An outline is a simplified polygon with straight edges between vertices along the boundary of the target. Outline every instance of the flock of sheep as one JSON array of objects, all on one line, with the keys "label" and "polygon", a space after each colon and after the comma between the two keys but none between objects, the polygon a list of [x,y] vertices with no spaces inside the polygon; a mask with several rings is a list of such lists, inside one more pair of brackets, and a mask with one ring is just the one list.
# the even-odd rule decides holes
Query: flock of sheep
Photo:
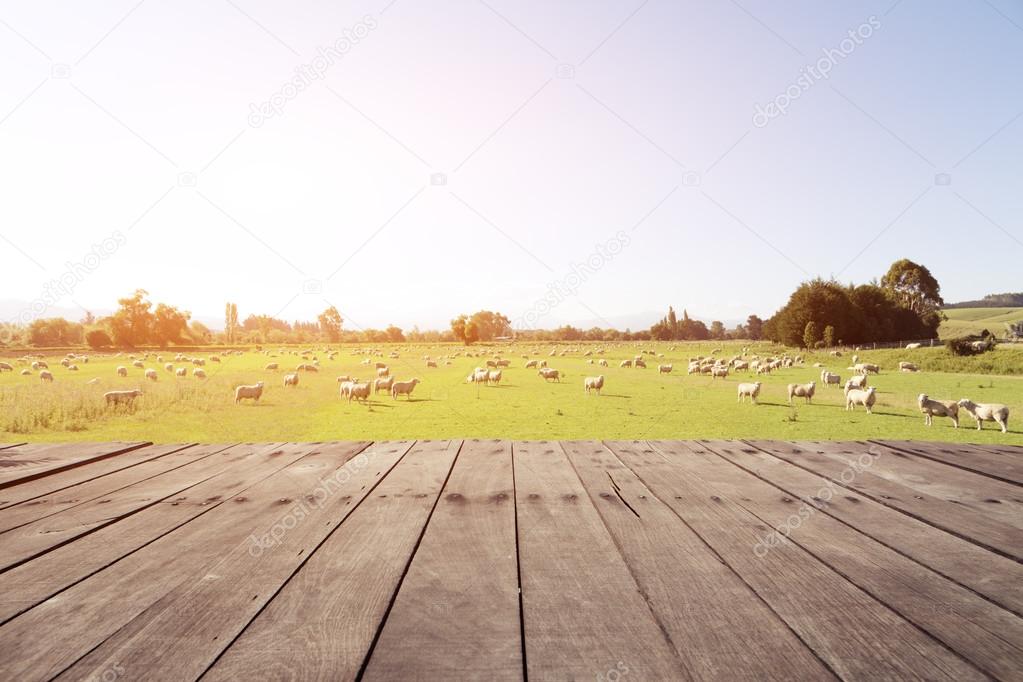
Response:
[{"label": "flock of sheep", "polygon": [[[778,369],[805,365],[802,356],[761,357],[749,354],[749,347],[728,360],[717,356],[722,350],[718,347],[708,355],[689,358],[688,374],[710,375],[712,381],[737,373],[769,374]],[[388,363],[373,359],[384,355],[376,349],[357,349],[352,355],[367,355],[361,362],[375,370],[375,379],[366,381],[347,375],[337,376],[341,400],[367,402],[372,394],[383,392],[396,400],[400,395],[409,398],[421,379],[398,381],[392,376]],[[967,411],[981,430],[983,421],[994,421],[1006,433],[1009,411],[1006,405],[976,403],[968,399],[953,401],[935,400],[921,393],[916,401],[928,427],[933,424],[933,416],[948,417],[958,429],[960,409]],[[869,414],[877,400],[876,386],[868,386],[868,376],[881,373],[878,364],[859,362],[858,355],[852,355],[852,375],[843,385],[840,375],[827,369],[819,362],[813,366],[821,368],[820,386],[843,387],[846,411],[862,405]],[[423,356],[427,369],[450,364],[459,356],[486,358],[466,378],[467,383],[499,386],[512,361],[466,348],[438,358]],[[142,370],[146,380],[158,382],[159,372],[145,363],[152,358],[168,373],[180,378],[188,377],[188,364],[195,379],[206,379],[206,359],[176,354],[173,362],[164,362],[163,356],[145,352],[139,359],[130,354],[127,358],[133,368]],[[301,372],[316,373],[321,367],[316,351],[281,349],[277,352],[259,350],[271,360],[284,355],[295,355],[302,360],[294,370],[283,375],[283,388],[288,389],[299,386]],[[22,376],[37,373],[42,382],[52,382],[54,377],[43,357],[26,355],[16,360],[23,365]],[[526,369],[534,369],[545,382],[560,382],[565,373],[549,366],[547,360],[523,354]],[[602,357],[606,349],[563,348],[549,351],[548,357],[580,352],[588,364],[609,367],[608,361]],[[802,384],[787,384],[786,393],[789,405],[798,397],[811,404],[817,388],[817,381]],[[737,383],[737,402],[757,403],[763,386],[761,380]],[[234,386],[235,404],[245,400],[259,401],[266,385],[260,382]],[[143,393],[141,388],[104,392],[107,405],[130,404]],[[642,354],[620,361],[619,368],[646,369],[646,356],[663,359],[665,354],[643,349]],[[583,392],[600,394],[605,385],[605,375],[583,377]],[[89,363],[89,356],[69,352],[59,363],[69,371],[78,371],[78,363]],[[666,375],[673,373],[673,364],[658,363],[657,374]],[[915,363],[899,362],[901,372],[919,372]],[[264,365],[264,371],[277,372],[282,362],[275,360]],[[323,349],[327,360],[336,360],[339,350]],[[128,377],[128,366],[120,365],[115,368],[117,376]],[[15,370],[14,365],[0,361],[0,372]],[[209,355],[208,362],[221,363],[220,355]],[[388,358],[398,361],[400,354],[393,349]],[[237,350],[227,350],[221,355],[244,354]],[[831,351],[832,357],[842,357],[841,351]],[[540,349],[534,347],[532,355],[540,355]],[[85,383],[96,384],[100,379],[94,378]]]}]

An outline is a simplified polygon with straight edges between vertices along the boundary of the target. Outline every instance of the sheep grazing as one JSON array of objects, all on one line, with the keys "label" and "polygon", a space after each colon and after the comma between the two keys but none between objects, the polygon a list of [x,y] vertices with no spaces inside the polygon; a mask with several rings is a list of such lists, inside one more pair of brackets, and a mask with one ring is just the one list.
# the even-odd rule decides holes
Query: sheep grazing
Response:
[{"label": "sheep grazing", "polygon": [[867,385],[867,375],[857,375],[846,381],[844,390],[847,392],[853,389],[865,389]]},{"label": "sheep grazing", "polygon": [[727,366],[719,365],[713,365],[711,369],[712,380],[718,377],[727,378],[729,371]]},{"label": "sheep grazing", "polygon": [[632,360],[622,360],[620,364],[620,368],[628,368],[632,367]]},{"label": "sheep grazing", "polygon": [[840,375],[824,370],[821,374],[821,383],[826,386],[833,384],[837,387],[841,385],[841,380]]},{"label": "sheep grazing", "polygon": [[733,362],[733,371],[749,371],[749,361],[737,360]]},{"label": "sheep grazing", "polygon": [[922,347],[922,344],[917,342],[918,343],[913,343],[907,344],[905,348],[908,349],[918,349]]},{"label": "sheep grazing", "polygon": [[286,388],[290,386],[293,387],[297,387],[299,383],[299,377],[298,373],[289,373],[284,375],[283,380],[283,386]]},{"label": "sheep grazing", "polygon": [[503,368],[510,367],[510,360],[504,359],[497,359],[496,364],[497,368]]},{"label": "sheep grazing", "polygon": [[302,371],[311,372],[315,373],[319,371],[315,365],[302,363],[297,366],[295,371]]},{"label": "sheep grazing", "polygon": [[253,385],[240,385],[235,388],[235,402],[239,404],[242,399],[251,399],[257,403],[262,394],[263,390],[263,382],[261,381]]},{"label": "sheep grazing", "polygon": [[603,367],[609,367],[608,362],[605,358],[600,358],[597,363],[599,365]]},{"label": "sheep grazing", "polygon": [[136,368],[143,369],[144,369],[144,364],[141,360],[136,360],[132,362],[132,366]]},{"label": "sheep grazing", "polygon": [[642,358],[637,357],[634,361],[634,367],[637,368],[641,368],[646,369],[647,367],[646,363],[644,362]]},{"label": "sheep grazing", "polygon": [[911,362],[902,361],[898,363],[900,371],[905,372],[919,372],[919,366]]},{"label": "sheep grazing", "polygon": [[806,384],[789,384],[787,388],[787,392],[789,404],[791,405],[794,397],[804,397],[807,404],[811,403],[812,399],[814,395],[816,382],[811,382]]},{"label": "sheep grazing", "polygon": [[77,365],[75,364],[69,364],[66,368],[70,371],[78,371],[79,369]]},{"label": "sheep grazing", "polygon": [[12,371],[13,373],[14,368],[12,365],[6,362],[0,362],[0,372],[7,371]]},{"label": "sheep grazing", "polygon": [[48,364],[41,360],[32,363],[31,367],[35,370],[44,369],[48,369]]},{"label": "sheep grazing", "polygon": [[145,378],[154,382],[158,380],[158,375],[155,369],[146,369],[145,372]]},{"label": "sheep grazing", "polygon": [[658,366],[658,374],[670,374],[673,369],[673,364],[662,364]]},{"label": "sheep grazing", "polygon": [[389,377],[387,378],[379,378],[374,381],[374,393],[378,393],[382,391],[389,394],[394,382],[394,377]]},{"label": "sheep grazing", "polygon": [[203,369],[197,368],[193,368],[192,374],[194,378],[200,379],[204,379],[207,377],[206,373]]},{"label": "sheep grazing", "polygon": [[132,390],[124,390],[110,391],[103,394],[107,405],[132,404],[135,399],[143,394],[141,389],[136,389]]},{"label": "sheep grazing", "polygon": [[525,368],[529,369],[530,368],[537,368],[538,366],[538,361],[534,359],[535,360],[530,360],[525,363]]},{"label": "sheep grazing", "polygon": [[221,361],[220,357],[216,356],[217,355],[213,355],[208,359],[212,362],[220,363]]},{"label": "sheep grazing", "polygon": [[958,406],[967,411],[975,420],[977,424],[977,430],[982,430],[982,421],[993,421],[999,424],[1003,433],[1007,433],[1007,423],[1009,415],[1009,410],[1007,406],[1002,404],[979,404],[965,398],[958,401]]},{"label": "sheep grazing", "polygon": [[872,373],[875,374],[879,374],[880,369],[878,365],[871,363],[856,363],[853,368],[858,373],[864,375]]},{"label": "sheep grazing", "polygon": [[39,372],[39,377],[41,381],[47,381],[52,383],[54,379],[52,373],[47,370],[43,370]]},{"label": "sheep grazing", "polygon": [[584,390],[587,395],[592,391],[595,391],[598,396],[604,385],[604,375],[600,375],[596,377],[586,377],[584,380]]},{"label": "sheep grazing", "polygon": [[370,395],[371,383],[364,383],[350,382],[342,384],[342,395],[347,397],[348,401],[356,400],[364,402],[368,401]]},{"label": "sheep grazing", "polygon": [[267,371],[277,371],[279,368],[279,364],[276,362],[272,362],[274,363],[269,363],[265,365],[264,370]]},{"label": "sheep grazing", "polygon": [[437,368],[437,362],[432,360],[427,360],[426,363],[427,368]]},{"label": "sheep grazing", "polygon": [[[414,389],[420,382],[416,377],[408,381],[400,382],[396,381],[392,386],[391,391],[392,399],[396,400],[399,395],[406,395],[410,401],[411,397],[411,394]],[[495,374],[495,372],[491,372],[490,375]],[[500,375],[500,370],[496,374]]]},{"label": "sheep grazing", "polygon": [[168,372],[172,372],[174,371],[174,367],[172,363],[167,363],[164,365],[164,369]]},{"label": "sheep grazing", "polygon": [[23,377],[24,376],[32,375],[32,371],[28,369],[22,369],[20,373]]},{"label": "sheep grazing", "polygon": [[560,383],[560,374],[559,370],[554,369],[550,368],[542,368],[538,371],[538,375],[543,377],[545,381],[549,381],[553,380]]},{"label": "sheep grazing", "polygon": [[122,366],[118,366],[116,369],[116,374],[121,377],[127,377],[128,373],[128,371],[126,367]]},{"label": "sheep grazing", "polygon": [[738,397],[737,402],[744,402],[746,396],[748,396],[755,405],[762,385],[761,382],[754,382],[752,383],[739,383],[737,391]]},{"label": "sheep grazing", "polygon": [[175,375],[179,377],[186,377],[187,375],[187,368],[182,367],[175,370]]},{"label": "sheep grazing", "polygon": [[933,415],[942,416],[946,416],[952,419],[955,428],[959,428],[958,416],[959,404],[954,401],[946,401],[932,400],[925,394],[918,395],[918,404],[922,413],[925,415],[925,425],[932,426]]},{"label": "sheep grazing", "polygon": [[853,410],[855,405],[861,404],[865,406],[867,413],[872,413],[872,408],[876,401],[876,387],[870,387],[865,390],[856,389],[852,389],[846,392],[846,410]]},{"label": "sheep grazing", "polygon": [[503,376],[502,370],[488,371],[488,383],[493,384],[499,384]]},{"label": "sheep grazing", "polygon": [[389,368],[385,367],[375,369],[377,378],[383,378],[389,376]]}]

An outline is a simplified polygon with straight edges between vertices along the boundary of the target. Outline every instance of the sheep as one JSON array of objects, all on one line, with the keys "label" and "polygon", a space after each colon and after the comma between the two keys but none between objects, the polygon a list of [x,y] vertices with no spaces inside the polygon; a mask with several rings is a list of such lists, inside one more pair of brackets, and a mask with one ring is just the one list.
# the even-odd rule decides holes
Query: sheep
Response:
[{"label": "sheep", "polygon": [[955,428],[959,428],[958,416],[959,404],[954,401],[946,401],[932,400],[925,394],[918,395],[918,404],[922,413],[925,415],[925,426],[932,426],[933,415],[943,416],[947,416],[951,418]]},{"label": "sheep", "polygon": [[976,420],[977,426],[977,430],[982,430],[982,421],[993,421],[999,424],[1003,433],[1007,433],[1007,423],[1009,415],[1009,410],[1007,406],[1002,404],[981,404],[975,403],[969,399],[965,398],[958,401],[958,406],[964,409]]},{"label": "sheep", "polygon": [[438,366],[436,362],[436,361],[431,360],[427,360],[426,363],[427,368],[437,368]]},{"label": "sheep", "polygon": [[126,367],[122,366],[118,366],[116,369],[116,374],[121,377],[127,377],[128,373],[128,371]]},{"label": "sheep", "polygon": [[597,364],[603,367],[608,367],[608,361],[603,358],[599,358]]},{"label": "sheep", "polygon": [[745,397],[749,396],[753,404],[756,404],[759,393],[762,385],[761,382],[754,382],[752,383],[739,383],[737,391],[738,397],[737,402],[744,402]]},{"label": "sheep", "polygon": [[216,356],[217,355],[213,355],[208,359],[212,362],[220,363],[221,361],[220,357]]},{"label": "sheep", "polygon": [[859,362],[859,358],[858,354],[854,354],[851,359],[851,361],[854,366],[858,364]]},{"label": "sheep", "polygon": [[658,366],[658,374],[670,374],[673,369],[673,364],[662,364]]},{"label": "sheep", "polygon": [[358,379],[354,377],[347,375],[339,375],[336,380],[338,384],[348,382],[358,383]]},{"label": "sheep", "polygon": [[378,393],[382,391],[389,394],[395,379],[392,376],[387,378],[379,378],[374,381],[374,393]]},{"label": "sheep", "polygon": [[142,389],[136,389],[132,390],[124,390],[110,391],[103,394],[107,405],[115,405],[124,403],[128,404],[132,404],[134,399],[142,395]]},{"label": "sheep", "polygon": [[[411,397],[411,394],[414,389],[420,382],[419,378],[414,378],[408,381],[400,382],[396,381],[392,386],[391,391],[392,399],[396,400],[399,395],[406,395],[410,401]],[[500,375],[500,370],[496,374]],[[495,373],[492,372],[491,375]]]},{"label": "sheep", "polygon": [[865,375],[870,373],[879,374],[880,369],[878,365],[871,363],[858,363],[854,365],[854,369],[857,373]]},{"label": "sheep", "polygon": [[175,375],[179,377],[183,377],[187,376],[187,368],[182,367],[175,370]]},{"label": "sheep", "polygon": [[493,371],[488,371],[488,382],[492,384],[499,384],[501,380],[503,375],[501,370],[497,370]]},{"label": "sheep", "polygon": [[637,368],[641,368],[646,369],[647,367],[646,363],[644,362],[642,358],[637,357],[634,361],[634,367]]},{"label": "sheep", "polygon": [[627,368],[632,367],[632,360],[622,360],[620,364],[620,368]]},{"label": "sheep", "polygon": [[206,364],[205,360],[198,358],[193,358],[191,361],[193,365],[197,367],[204,366]]},{"label": "sheep", "polygon": [[158,380],[158,375],[155,369],[145,369],[145,378],[154,382]]},{"label": "sheep", "polygon": [[10,364],[6,362],[0,362],[0,372],[7,371],[11,371],[13,372],[14,367]]},{"label": "sheep", "polygon": [[543,368],[539,370],[538,375],[542,376],[545,380],[545,382],[552,380],[556,381],[560,383],[560,374],[559,370],[548,368]]},{"label": "sheep", "polygon": [[195,378],[200,379],[205,379],[207,376],[204,370],[199,368],[193,368],[192,374]]},{"label": "sheep", "polygon": [[355,381],[344,381],[340,383],[339,390],[339,399],[350,399],[351,389],[358,383]]},{"label": "sheep", "polygon": [[347,396],[349,402],[354,399],[364,402],[368,401],[370,393],[371,385],[368,383],[354,383],[346,384],[348,387],[348,392]]},{"label": "sheep", "polygon": [[28,369],[22,369],[20,373],[23,376],[27,376],[32,375],[32,371]]},{"label": "sheep", "polygon": [[[240,385],[235,388],[235,402],[239,404],[242,399],[251,398],[257,403],[262,394],[264,383],[261,381],[253,385]],[[194,370],[198,372],[202,370]]]},{"label": "sheep", "polygon": [[538,360],[533,359],[535,360],[530,360],[525,363],[525,368],[529,369],[530,368],[537,368],[538,366]]},{"label": "sheep", "polygon": [[497,361],[496,359],[496,364],[497,368],[501,368],[510,367],[510,360],[502,359],[498,359]]},{"label": "sheep", "polygon": [[70,371],[78,371],[79,369],[77,365],[75,364],[69,364],[66,368]]},{"label": "sheep", "polygon": [[872,412],[872,407],[876,401],[876,387],[870,387],[865,390],[856,389],[852,389],[846,392],[846,410],[853,410],[855,405],[860,404],[864,405],[868,414]]},{"label": "sheep", "polygon": [[922,344],[917,342],[918,343],[911,343],[907,344],[905,348],[908,349],[918,349],[922,347]]},{"label": "sheep", "polygon": [[734,371],[738,371],[742,370],[745,371],[749,371],[749,364],[747,361],[739,360],[735,360],[732,364]]},{"label": "sheep", "polygon": [[787,388],[787,392],[789,404],[791,405],[794,397],[804,397],[807,404],[811,403],[813,395],[814,395],[816,382],[810,382],[806,384],[789,384]]},{"label": "sheep", "polygon": [[719,365],[714,365],[711,369],[712,380],[718,377],[727,378],[729,372],[727,366]]},{"label": "sheep", "polygon": [[837,387],[841,384],[841,380],[840,375],[824,370],[821,374],[821,383],[826,386],[833,384]]},{"label": "sheep", "polygon": [[315,365],[302,363],[297,366],[295,371],[302,371],[311,372],[315,373],[319,371]]},{"label": "sheep", "polygon": [[599,397],[600,392],[604,385],[604,375],[600,375],[596,377],[586,377],[584,380],[584,392],[588,395],[591,391],[591,390],[596,392]]},{"label": "sheep", "polygon": [[548,366],[547,360],[541,360],[539,364],[539,368],[547,368]]},{"label": "sheep", "polygon": [[136,360],[132,362],[132,366],[136,368],[143,369],[144,369],[144,364],[141,360]]},{"label": "sheep", "polygon": [[867,377],[865,374],[855,376],[846,381],[844,390],[847,392],[853,389],[865,389],[867,385]]},{"label": "sheep", "polygon": [[474,372],[471,376],[471,383],[481,384],[479,383],[485,384],[485,385],[489,383],[489,371],[483,368],[477,367]]},{"label": "sheep", "polygon": [[168,372],[172,372],[174,371],[174,367],[172,363],[167,363],[164,365],[164,369]]},{"label": "sheep", "polygon": [[376,362],[374,366],[374,368],[378,370],[381,369],[387,368],[389,366],[385,363],[381,362]]},{"label": "sheep", "polygon": [[289,373],[284,375],[283,380],[283,386],[286,388],[290,386],[297,387],[299,383],[299,375],[296,371],[296,373]]},{"label": "sheep", "polygon": [[47,381],[52,383],[54,379],[52,373],[47,370],[43,370],[39,372],[39,377],[41,381]]},{"label": "sheep", "polygon": [[37,371],[40,369],[48,369],[48,364],[42,360],[38,360],[33,362],[31,366],[33,370]]},{"label": "sheep", "polygon": [[905,372],[919,372],[919,366],[911,362],[902,361],[898,363],[900,371]]},{"label": "sheep", "polygon": [[389,376],[389,368],[385,366],[386,367],[378,367],[376,370],[376,374],[377,378],[384,378]]},{"label": "sheep", "polygon": [[264,371],[277,371],[279,368],[279,363],[275,362],[265,364]]}]

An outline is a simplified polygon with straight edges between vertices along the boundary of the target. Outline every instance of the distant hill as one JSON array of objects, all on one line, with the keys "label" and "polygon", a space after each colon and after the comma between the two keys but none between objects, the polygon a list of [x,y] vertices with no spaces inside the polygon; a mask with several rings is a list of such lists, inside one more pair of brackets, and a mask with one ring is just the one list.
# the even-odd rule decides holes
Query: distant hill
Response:
[{"label": "distant hill", "polygon": [[946,305],[945,309],[976,308],[999,308],[1018,307],[1023,306],[1023,293],[1003,293],[1001,294],[989,294],[980,300],[960,302]]},{"label": "distant hill", "polygon": [[1006,332],[1005,323],[1015,323],[1023,320],[1023,307],[974,307],[970,308],[947,308],[943,311],[948,318],[940,326],[938,332],[941,339],[977,334],[985,329],[1000,337],[1004,336]]}]

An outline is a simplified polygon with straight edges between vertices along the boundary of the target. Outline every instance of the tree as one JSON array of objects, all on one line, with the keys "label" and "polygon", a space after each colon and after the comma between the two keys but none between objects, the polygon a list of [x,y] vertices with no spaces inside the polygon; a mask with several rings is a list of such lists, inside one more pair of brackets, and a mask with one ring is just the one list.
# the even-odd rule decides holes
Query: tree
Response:
[{"label": "tree", "polygon": [[385,329],[385,333],[387,341],[393,343],[403,342],[406,340],[402,329],[394,325],[390,325]]},{"label": "tree", "polygon": [[455,338],[468,345],[477,341],[490,341],[497,337],[506,336],[511,333],[511,321],[504,314],[483,310],[468,316],[463,314],[451,321],[451,329]]},{"label": "tree", "polygon": [[85,311],[85,315],[83,317],[80,322],[84,326],[91,326],[96,324],[96,319],[94,315],[91,311]]},{"label": "tree", "polygon": [[330,306],[318,316],[319,326],[321,332],[326,335],[327,339],[332,342],[337,342],[341,340],[343,321],[339,312],[334,306]]},{"label": "tree", "polygon": [[131,296],[118,300],[119,308],[113,315],[106,319],[111,331],[115,343],[120,346],[132,347],[146,343],[149,339],[153,321],[153,315],[150,309],[152,304],[146,299],[149,293],[142,289],[138,289]]},{"label": "tree", "polygon": [[111,346],[113,342],[112,340],[105,330],[95,329],[86,333],[85,340],[89,347],[95,350]]},{"label": "tree", "polygon": [[207,326],[196,320],[192,320],[189,325],[189,334],[194,341],[201,343],[207,343],[211,341],[213,337],[213,334]]},{"label": "tree", "polygon": [[238,317],[237,304],[228,302],[225,307],[225,339],[228,344],[233,344],[236,340],[238,325]]},{"label": "tree", "polygon": [[169,343],[180,344],[184,342],[184,337],[188,332],[188,323],[191,313],[178,311],[175,307],[160,303],[156,307],[151,326],[151,340],[164,349]]},{"label": "tree", "polygon": [[49,318],[47,319],[35,319],[29,326],[27,331],[29,343],[37,347],[53,347],[75,345],[82,342],[83,326],[61,318]]},{"label": "tree", "polygon": [[764,321],[756,315],[750,315],[747,320],[746,327],[748,337],[752,340],[758,340],[763,338],[763,329]]},{"label": "tree", "polygon": [[835,328],[831,325],[826,325],[823,331],[822,340],[824,347],[830,348],[834,346],[835,340]]},{"label": "tree", "polygon": [[720,321],[714,320],[716,321],[712,321],[709,333],[711,339],[724,339],[726,336],[724,324]]},{"label": "tree", "polygon": [[944,302],[940,294],[940,287],[937,281],[926,267],[907,259],[902,259],[893,263],[886,274],[882,277],[881,286],[885,291],[892,295],[901,306],[909,309],[922,318],[939,310]]},{"label": "tree", "polygon": [[817,343],[819,340],[818,332],[816,323],[812,320],[809,320],[805,325],[803,337],[803,344],[807,349],[811,349],[815,348]]}]

